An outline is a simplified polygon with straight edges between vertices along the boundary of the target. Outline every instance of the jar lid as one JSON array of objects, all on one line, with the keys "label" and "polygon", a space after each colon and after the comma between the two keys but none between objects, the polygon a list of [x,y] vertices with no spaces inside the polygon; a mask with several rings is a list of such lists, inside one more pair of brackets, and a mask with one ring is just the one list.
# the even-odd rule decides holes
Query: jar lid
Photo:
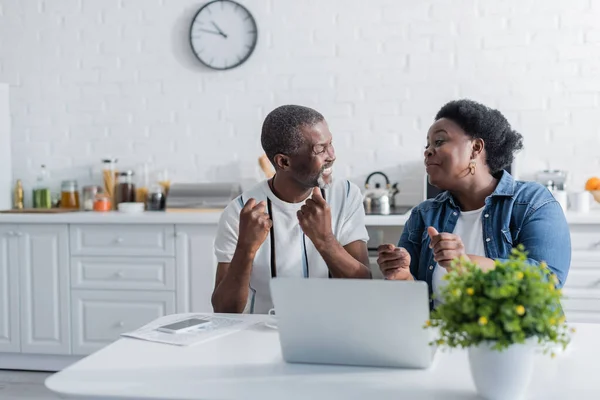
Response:
[{"label": "jar lid", "polygon": [[118,161],[118,159],[116,158],[106,158],[101,160],[103,161],[101,162],[106,163],[117,163]]},{"label": "jar lid", "polygon": [[87,185],[89,186],[85,186],[82,188],[83,192],[97,193],[102,191],[102,187],[95,185]]},{"label": "jar lid", "polygon": [[120,176],[132,176],[134,175],[134,171],[130,170],[124,170],[126,171],[122,171],[117,174]]},{"label": "jar lid", "polygon": [[77,181],[75,180],[63,180],[61,184],[61,187],[64,192],[64,190],[68,190],[72,191],[77,190]]},{"label": "jar lid", "polygon": [[151,184],[148,190],[148,193],[153,193],[151,194],[160,193],[164,193],[164,189],[163,186],[157,183]]},{"label": "jar lid", "polygon": [[109,195],[103,192],[98,192],[95,196],[95,201],[110,201],[111,199]]}]

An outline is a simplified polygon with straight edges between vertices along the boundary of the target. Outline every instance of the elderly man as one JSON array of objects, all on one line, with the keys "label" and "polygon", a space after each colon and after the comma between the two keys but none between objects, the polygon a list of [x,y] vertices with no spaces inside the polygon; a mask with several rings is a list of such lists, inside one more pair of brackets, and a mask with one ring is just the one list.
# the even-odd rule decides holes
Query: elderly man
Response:
[{"label": "elderly man", "polygon": [[269,288],[270,279],[274,277],[323,278],[371,278],[367,247],[368,235],[365,227],[361,193],[358,187],[348,181],[333,179],[332,172],[335,156],[331,134],[323,116],[311,108],[294,105],[286,105],[273,110],[266,118],[263,125],[261,139],[263,149],[276,170],[273,177],[260,183],[231,202],[222,214],[215,243],[215,252],[218,262],[215,287],[212,298],[214,311],[236,313],[267,313],[273,306]]}]

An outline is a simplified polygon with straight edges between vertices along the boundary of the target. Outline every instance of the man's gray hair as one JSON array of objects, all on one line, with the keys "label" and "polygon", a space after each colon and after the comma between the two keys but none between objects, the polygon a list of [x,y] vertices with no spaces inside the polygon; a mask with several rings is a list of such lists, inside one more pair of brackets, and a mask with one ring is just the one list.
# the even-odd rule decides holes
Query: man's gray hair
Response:
[{"label": "man's gray hair", "polygon": [[268,114],[262,126],[261,142],[263,149],[270,161],[274,164],[274,158],[276,154],[293,155],[297,154],[304,143],[304,139],[301,131],[301,127],[306,126],[310,127],[324,120],[324,116],[312,108],[296,105],[284,105],[275,109]]}]

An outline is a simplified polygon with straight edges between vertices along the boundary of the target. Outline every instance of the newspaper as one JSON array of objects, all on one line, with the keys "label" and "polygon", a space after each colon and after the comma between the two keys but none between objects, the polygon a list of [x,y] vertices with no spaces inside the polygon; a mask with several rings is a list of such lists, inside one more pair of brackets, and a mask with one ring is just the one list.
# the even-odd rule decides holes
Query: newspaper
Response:
[{"label": "newspaper", "polygon": [[[240,318],[208,314],[177,314],[163,317],[153,321],[135,331],[121,334],[121,336],[143,340],[179,346],[189,346],[201,343],[221,337],[247,328],[258,323],[256,320],[248,320]],[[196,329],[188,332],[178,333],[164,333],[155,329],[161,326],[194,317],[205,319],[209,319],[211,324],[201,325]]]}]

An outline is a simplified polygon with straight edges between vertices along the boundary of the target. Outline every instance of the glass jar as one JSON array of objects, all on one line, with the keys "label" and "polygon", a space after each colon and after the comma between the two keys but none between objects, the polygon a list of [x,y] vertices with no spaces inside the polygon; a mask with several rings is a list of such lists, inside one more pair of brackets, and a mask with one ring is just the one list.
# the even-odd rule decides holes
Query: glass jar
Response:
[{"label": "glass jar", "polygon": [[157,172],[157,179],[158,183],[162,186],[164,190],[165,196],[168,196],[170,188],[171,183],[169,171],[167,168],[163,168]]},{"label": "glass jar", "polygon": [[101,187],[94,185],[90,185],[92,186],[87,186],[83,187],[82,191],[82,195],[83,211],[93,211],[95,198],[98,193],[102,191]]},{"label": "glass jar", "polygon": [[148,163],[145,163],[139,166],[138,166],[136,174],[137,178],[136,193],[136,202],[145,203],[148,192],[149,186],[149,167]]},{"label": "glass jar", "polygon": [[146,210],[151,211],[165,211],[166,197],[164,191],[163,186],[157,183],[150,186],[146,198]]},{"label": "glass jar", "polygon": [[133,182],[134,171],[128,170],[118,173],[117,181],[115,189],[115,208],[119,203],[130,202],[136,202],[136,194],[135,185]]},{"label": "glass jar", "polygon": [[61,182],[61,198],[60,207],[70,209],[80,209],[79,194],[76,180],[66,180]]},{"label": "glass jar", "polygon": [[112,210],[112,202],[110,197],[105,193],[100,193],[96,194],[94,201],[93,208],[94,211],[99,212],[107,212]]},{"label": "glass jar", "polygon": [[118,160],[115,158],[107,158],[102,160],[102,167],[103,185],[104,191],[111,200],[111,202],[114,202],[114,192],[116,185],[116,178],[117,168],[116,170]]}]

